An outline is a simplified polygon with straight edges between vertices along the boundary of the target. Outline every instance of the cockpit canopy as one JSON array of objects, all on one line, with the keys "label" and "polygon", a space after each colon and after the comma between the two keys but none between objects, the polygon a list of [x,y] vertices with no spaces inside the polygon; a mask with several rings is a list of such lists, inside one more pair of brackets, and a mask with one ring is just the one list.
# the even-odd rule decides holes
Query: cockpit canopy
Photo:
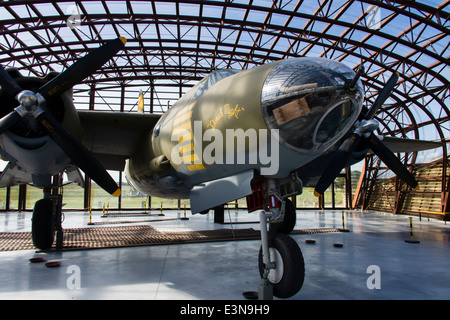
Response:
[{"label": "cockpit canopy", "polygon": [[204,78],[190,90],[194,91],[193,92],[190,98],[190,100],[194,100],[195,99],[206,92],[206,91],[216,83],[221,80],[227,77],[240,72],[241,70],[228,69],[224,69],[222,70],[218,70],[213,72]]}]

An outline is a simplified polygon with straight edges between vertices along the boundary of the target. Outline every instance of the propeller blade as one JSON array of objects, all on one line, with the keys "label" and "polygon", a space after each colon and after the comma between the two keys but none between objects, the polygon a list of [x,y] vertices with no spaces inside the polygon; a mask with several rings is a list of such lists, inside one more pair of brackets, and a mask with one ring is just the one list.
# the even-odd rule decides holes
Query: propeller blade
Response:
[{"label": "propeller blade", "polygon": [[364,73],[364,68],[361,64],[360,66],[356,72],[354,78],[345,84],[346,88],[352,90],[355,88],[356,84],[359,79]]},{"label": "propeller blade", "polygon": [[[330,163],[323,173],[318,183],[315,188],[314,193],[317,197],[321,195],[335,179],[340,172],[346,165],[352,153],[363,138],[369,146],[390,169],[398,176],[409,185],[414,188],[418,189],[418,184],[411,173],[407,170],[401,162],[373,133],[378,125],[372,119],[380,107],[386,100],[394,89],[399,77],[399,72],[394,72],[386,84],[379,94],[374,103],[358,124],[354,133],[348,138],[347,138],[336,152]],[[349,85],[356,83],[355,78]],[[367,138],[369,132],[371,133]]]},{"label": "propeller blade", "polygon": [[[44,111],[41,107],[36,93],[28,90],[23,90],[11,76],[6,71],[1,65],[0,68],[0,85],[8,94],[17,100],[21,105],[0,120],[0,134],[4,132],[27,114],[32,114],[43,126],[49,134],[52,139],[56,142],[72,161],[103,189],[114,196],[120,196],[120,189],[114,180],[98,160],[76,139],[68,132],[64,128],[50,113]],[[61,94],[74,86],[93,73],[114,56],[117,52],[123,48],[126,43],[126,38],[119,37],[94,50],[76,62],[63,72],[42,86],[38,91],[41,95],[45,103],[51,104],[51,97]]]},{"label": "propeller blade", "polygon": [[126,38],[121,37],[110,41],[98,48],[92,51],[69,67],[65,71],[54,78],[41,87],[38,91],[46,99],[59,94],[71,88],[92,74],[114,56],[115,56],[118,51],[122,49],[126,43]]},{"label": "propeller blade", "polygon": [[327,188],[331,185],[341,171],[346,165],[352,153],[361,140],[361,136],[357,133],[353,133],[350,137],[346,139],[335,153],[331,161],[325,170],[322,174],[315,188],[314,193],[317,197],[323,194]]},{"label": "propeller blade", "polygon": [[380,140],[376,136],[376,135],[372,133],[366,140],[370,147],[379,158],[400,178],[406,183],[414,189],[418,189],[418,184],[414,177],[406,168],[390,149]]},{"label": "propeller blade", "polygon": [[17,83],[4,68],[0,65],[0,84],[6,91],[10,96],[15,98],[22,90],[22,89]]},{"label": "propeller blade", "polygon": [[366,120],[372,119],[379,108],[386,100],[389,96],[393,90],[397,82],[399,77],[399,73],[398,72],[394,72],[386,84],[377,97],[377,98],[365,116]]},{"label": "propeller blade", "polygon": [[114,196],[118,197],[120,194],[120,189],[114,180],[98,160],[76,139],[65,130],[64,127],[47,112],[41,112],[36,118],[45,128],[52,138],[79,168],[83,171],[103,189]]},{"label": "propeller blade", "polygon": [[0,134],[2,134],[22,118],[14,109],[13,111],[12,111],[1,119],[0,120]]}]

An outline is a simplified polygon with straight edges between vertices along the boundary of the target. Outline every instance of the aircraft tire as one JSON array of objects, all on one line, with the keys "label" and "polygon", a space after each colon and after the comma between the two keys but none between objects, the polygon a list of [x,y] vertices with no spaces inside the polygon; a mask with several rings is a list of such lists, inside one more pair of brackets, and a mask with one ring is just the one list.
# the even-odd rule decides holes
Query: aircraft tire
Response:
[{"label": "aircraft tire", "polygon": [[[279,233],[274,235],[273,239],[269,245],[270,259],[276,263],[276,268],[271,270],[269,274],[269,281],[273,288],[273,295],[279,298],[287,298],[292,296],[299,292],[303,284],[305,273],[304,260],[300,249],[296,241],[288,235]],[[261,246],[259,254],[259,271],[262,279],[264,271],[264,266]]]},{"label": "aircraft tire", "polygon": [[274,229],[275,227],[274,232],[279,233],[288,234],[293,231],[294,228],[296,223],[296,211],[295,207],[290,199],[286,199],[285,202],[285,214],[283,222],[271,224]]},{"label": "aircraft tire", "polygon": [[55,232],[55,225],[54,221],[55,215],[55,208],[52,199],[41,199],[36,202],[34,207],[32,219],[32,237],[33,245],[37,248],[43,250],[51,248],[54,240]]}]

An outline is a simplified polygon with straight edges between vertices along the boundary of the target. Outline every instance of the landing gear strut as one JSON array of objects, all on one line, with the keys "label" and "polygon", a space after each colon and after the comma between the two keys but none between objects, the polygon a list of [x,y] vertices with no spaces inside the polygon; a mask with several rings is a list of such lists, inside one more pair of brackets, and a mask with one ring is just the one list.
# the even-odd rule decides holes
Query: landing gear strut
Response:
[{"label": "landing gear strut", "polygon": [[296,294],[302,287],[304,280],[304,260],[300,249],[295,240],[287,235],[294,229],[296,221],[296,212],[295,207],[288,198],[289,197],[301,192],[302,187],[301,182],[295,174],[291,174],[293,176],[285,181],[277,181],[273,179],[269,179],[252,185],[253,194],[247,197],[247,206],[250,212],[254,211],[258,209],[264,209],[260,212],[261,248],[259,254],[259,270],[262,281],[259,287],[258,298],[262,300],[266,300],[273,299],[273,295],[280,298],[287,298]]},{"label": "landing gear strut", "polygon": [[296,294],[301,288],[303,284],[305,271],[304,264],[304,260],[300,249],[295,240],[283,233],[278,233],[274,231],[271,223],[268,231],[267,228],[268,223],[274,217],[271,212],[260,211],[261,247],[259,254],[259,270],[262,282],[259,287],[258,298],[262,300],[267,300],[272,298],[272,291],[274,296],[281,298],[287,298]]}]

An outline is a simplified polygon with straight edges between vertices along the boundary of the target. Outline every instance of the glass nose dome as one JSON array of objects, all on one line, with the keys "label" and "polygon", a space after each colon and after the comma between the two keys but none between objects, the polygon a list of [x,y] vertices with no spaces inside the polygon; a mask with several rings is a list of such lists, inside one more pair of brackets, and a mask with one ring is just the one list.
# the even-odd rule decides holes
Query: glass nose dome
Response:
[{"label": "glass nose dome", "polygon": [[352,69],[342,64],[331,60],[318,58],[298,58],[283,61],[274,67],[266,79],[262,92],[262,110],[268,129],[278,129],[281,144],[294,151],[306,153],[319,153],[328,148],[348,131],[355,121],[360,111],[362,103],[362,88],[359,80],[355,90],[351,92],[344,85],[353,78],[355,74]]}]

